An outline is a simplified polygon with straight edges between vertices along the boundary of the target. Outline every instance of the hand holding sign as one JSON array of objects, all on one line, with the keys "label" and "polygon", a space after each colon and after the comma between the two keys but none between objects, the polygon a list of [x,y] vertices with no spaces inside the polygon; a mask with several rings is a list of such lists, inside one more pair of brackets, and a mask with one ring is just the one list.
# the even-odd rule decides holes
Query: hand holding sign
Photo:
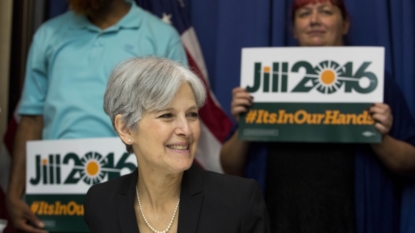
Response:
[{"label": "hand holding sign", "polygon": [[47,233],[47,231],[39,229],[44,227],[44,225],[36,216],[31,210],[27,204],[20,198],[9,197],[7,201],[7,205],[8,205],[10,211],[9,214],[11,215],[11,219],[15,221],[14,222],[13,225],[20,229],[24,230],[25,232],[40,233]]},{"label": "hand holding sign", "polygon": [[387,135],[392,127],[393,118],[391,110],[389,106],[389,105],[382,103],[375,103],[369,110],[370,113],[372,117],[375,121],[376,122],[374,126],[382,135]]},{"label": "hand holding sign", "polygon": [[247,112],[248,108],[252,105],[253,101],[253,97],[243,88],[241,87],[237,87],[233,89],[232,94],[231,112],[236,121],[240,120],[239,119],[239,115],[242,113]]}]

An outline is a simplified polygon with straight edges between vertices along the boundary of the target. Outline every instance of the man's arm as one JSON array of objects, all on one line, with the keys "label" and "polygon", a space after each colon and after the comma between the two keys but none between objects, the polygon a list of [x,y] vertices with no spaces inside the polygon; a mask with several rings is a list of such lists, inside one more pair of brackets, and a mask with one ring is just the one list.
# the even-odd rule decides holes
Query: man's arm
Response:
[{"label": "man's arm", "polygon": [[[238,138],[239,129],[238,131],[237,129],[230,139],[223,144],[220,154],[220,159],[222,167],[225,173],[233,175],[242,176],[245,165],[249,147],[250,143],[246,141],[240,140]],[[253,98],[245,89],[240,87],[233,88],[232,94],[231,113],[237,122],[240,114],[246,112],[253,102]]]},{"label": "man's arm", "polygon": [[47,231],[37,229],[45,226],[31,211],[29,207],[22,199],[25,190],[26,168],[26,142],[30,140],[40,140],[43,126],[43,117],[39,115],[34,115],[32,116],[26,115],[21,117],[17,130],[16,136],[13,149],[12,167],[10,175],[10,181],[7,194],[7,206],[13,224],[16,228],[28,232],[39,233],[43,233]]},{"label": "man's arm", "polygon": [[238,136],[239,130],[237,130],[228,141],[223,144],[220,154],[220,159],[223,170],[227,174],[239,176],[243,176],[244,167],[246,162],[247,152],[249,148],[249,142],[240,140],[239,141]]}]

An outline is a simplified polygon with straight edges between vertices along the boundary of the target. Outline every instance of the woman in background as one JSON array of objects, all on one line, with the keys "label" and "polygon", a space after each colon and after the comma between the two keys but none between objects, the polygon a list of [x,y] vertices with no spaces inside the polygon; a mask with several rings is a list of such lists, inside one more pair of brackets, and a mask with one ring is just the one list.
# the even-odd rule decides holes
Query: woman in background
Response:
[{"label": "woman in background", "polygon": [[[378,144],[363,145],[332,143],[250,143],[238,139],[238,129],[224,145],[221,154],[221,160],[224,171],[230,174],[265,177],[265,191],[267,206],[270,213],[271,232],[355,232],[366,233],[370,229],[377,229],[373,232],[399,232],[400,184],[407,177],[413,177],[415,173],[415,125],[402,94],[392,79],[385,73],[384,103],[376,103],[368,110],[375,121],[375,127],[382,135],[382,142]],[[343,36],[349,31],[349,20],[343,0],[295,0],[292,13],[293,33],[300,46],[344,46]],[[254,101],[244,88],[238,87],[233,90],[231,112],[237,121],[240,114],[247,111]]]},{"label": "woman in background", "polygon": [[104,99],[104,110],[109,115],[118,134],[127,147],[127,151],[136,155],[138,167],[133,173],[108,182],[96,185],[90,188],[85,199],[85,219],[91,232],[108,233],[120,232],[191,233],[203,232],[252,233],[269,233],[268,216],[264,202],[258,186],[255,181],[204,171],[193,164],[200,132],[200,125],[198,111],[205,101],[205,88],[195,74],[177,63],[166,59],[156,58],[135,58],[124,62],[115,68],[110,77]]}]

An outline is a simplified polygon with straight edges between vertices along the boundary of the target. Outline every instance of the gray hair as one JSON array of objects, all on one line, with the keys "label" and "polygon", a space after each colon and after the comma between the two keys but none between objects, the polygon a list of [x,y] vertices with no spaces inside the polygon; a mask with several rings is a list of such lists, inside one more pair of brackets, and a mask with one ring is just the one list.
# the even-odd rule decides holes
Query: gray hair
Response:
[{"label": "gray hair", "polygon": [[[104,110],[114,124],[115,117],[120,114],[125,125],[132,130],[136,130],[138,121],[142,118],[146,111],[162,110],[168,107],[176,94],[182,83],[188,83],[192,89],[198,108],[202,107],[205,101],[206,93],[204,85],[201,81],[192,71],[176,62],[163,58],[148,57],[144,58],[134,58],[125,60],[118,64],[112,72],[109,79],[104,97]],[[127,150],[132,153],[132,148],[127,145]]]}]

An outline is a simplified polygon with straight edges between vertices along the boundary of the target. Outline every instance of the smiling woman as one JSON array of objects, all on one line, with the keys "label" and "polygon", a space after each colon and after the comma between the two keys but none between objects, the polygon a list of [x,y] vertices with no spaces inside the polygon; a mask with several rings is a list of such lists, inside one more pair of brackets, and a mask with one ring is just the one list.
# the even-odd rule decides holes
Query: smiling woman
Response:
[{"label": "smiling woman", "polygon": [[138,169],[133,173],[111,181],[93,186],[88,192],[85,201],[85,219],[92,232],[190,232],[236,232],[269,232],[267,211],[258,185],[252,180],[228,176],[202,170],[193,164],[199,138],[201,134],[198,110],[205,102],[205,88],[199,78],[188,69],[175,62],[166,59],[150,57],[148,58],[136,58],[124,61],[115,68],[110,77],[104,99],[104,110],[109,115],[118,134],[129,152],[136,155]]},{"label": "smiling woman", "polygon": [[141,119],[139,125],[136,129],[130,130],[124,126],[121,114],[118,114],[115,119],[115,124],[121,138],[133,146],[133,150],[137,156],[138,163],[141,165],[141,170],[150,168],[153,169],[158,169],[160,174],[164,173],[169,174],[179,173],[190,168],[192,164],[200,135],[200,130],[198,114],[198,108],[190,85],[186,83],[182,83],[176,93],[168,107],[158,110],[148,110]]},{"label": "smiling woman", "polygon": [[[159,114],[159,119],[173,115],[167,110],[173,110],[170,105],[173,99],[183,84],[187,84],[191,88],[191,92],[189,98],[193,100],[193,112],[203,105],[205,100],[205,89],[203,85],[195,75],[189,70],[173,62],[164,59],[150,58],[144,59],[133,59],[124,61],[115,68],[108,82],[107,90],[104,97],[104,109],[118,131],[116,123],[123,124],[124,128],[133,130],[137,129],[137,124],[146,114],[150,115],[164,112],[165,114]],[[127,146],[127,151],[131,153],[133,152],[132,142],[127,140],[133,138],[125,138],[124,142]]]}]

